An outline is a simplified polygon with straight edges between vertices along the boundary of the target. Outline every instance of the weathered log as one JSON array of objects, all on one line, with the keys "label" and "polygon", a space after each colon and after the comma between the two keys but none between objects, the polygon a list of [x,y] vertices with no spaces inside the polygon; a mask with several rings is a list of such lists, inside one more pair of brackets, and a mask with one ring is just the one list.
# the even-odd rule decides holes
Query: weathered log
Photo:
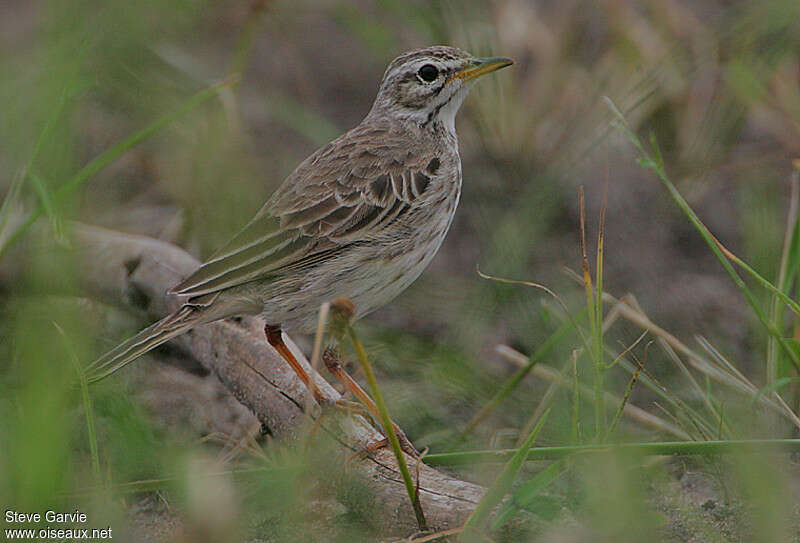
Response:
[{"label": "weathered log", "polygon": [[[264,322],[260,318],[245,317],[201,326],[173,340],[178,347],[216,375],[227,389],[261,421],[277,438],[296,435],[305,416],[303,408],[307,400],[306,388],[283,360],[266,342],[263,333]],[[77,226],[74,231],[84,253],[86,288],[107,300],[144,307],[154,320],[177,308],[179,300],[165,292],[200,265],[197,260],[178,247],[155,239],[87,226]],[[407,535],[415,531],[417,523],[391,449],[383,448],[364,458],[350,463],[351,469],[359,470],[371,487],[377,519],[384,519],[386,534]],[[420,498],[430,529],[441,530],[460,526],[483,495],[484,488],[442,473],[407,456],[407,461],[412,473],[419,473]],[[384,437],[359,415],[351,415],[345,421],[347,436],[341,444],[357,452]],[[339,393],[317,374],[316,381],[325,398],[334,401],[340,399]],[[308,361],[286,335],[287,343],[310,373]]]}]

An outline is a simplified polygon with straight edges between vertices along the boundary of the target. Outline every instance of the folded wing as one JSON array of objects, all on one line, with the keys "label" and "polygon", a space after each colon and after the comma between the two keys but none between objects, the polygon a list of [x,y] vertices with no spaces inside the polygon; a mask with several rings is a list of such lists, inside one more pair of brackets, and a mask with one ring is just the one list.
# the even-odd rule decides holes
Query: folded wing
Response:
[{"label": "folded wing", "polygon": [[[438,167],[438,159],[431,156],[404,161],[405,165],[393,159],[381,160],[376,156],[365,165],[336,172],[336,167],[325,168],[316,163],[330,154],[330,149],[322,148],[295,171],[256,217],[194,273],[170,292],[194,297],[211,294],[252,281],[278,277],[318,263],[353,245],[376,241],[392,222],[415,206],[423,205],[427,191]],[[329,156],[326,160],[339,164],[354,164],[352,160]]]}]

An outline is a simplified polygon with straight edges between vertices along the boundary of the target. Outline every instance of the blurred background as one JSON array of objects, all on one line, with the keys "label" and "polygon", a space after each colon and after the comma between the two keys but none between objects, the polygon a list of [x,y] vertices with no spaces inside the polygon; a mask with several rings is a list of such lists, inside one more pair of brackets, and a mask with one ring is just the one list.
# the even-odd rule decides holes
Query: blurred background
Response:
[{"label": "blurred background", "polygon": [[[99,452],[91,448],[85,406],[74,386],[75,369],[145,323],[144,316],[88,298],[78,283],[87,266],[70,249],[70,220],[165,239],[203,259],[244,225],[301,159],[357,123],[368,112],[387,62],[405,50],[441,43],[462,47],[477,55],[512,56],[516,65],[476,84],[457,121],[465,183],[460,208],[443,248],[424,275],[401,297],[358,324],[394,417],[417,445],[434,451],[513,446],[540,408],[552,381],[532,374],[467,436],[454,440],[453,428],[463,428],[519,367],[495,350],[502,344],[530,356],[569,321],[559,301],[538,289],[482,279],[483,274],[546,284],[584,326],[585,290],[566,269],[581,272],[579,186],[585,189],[588,257],[593,269],[600,216],[605,209],[603,288],[618,298],[630,293],[648,318],[693,348],[703,344],[742,372],[757,390],[778,383],[789,405],[796,408],[796,376],[786,356],[774,356],[776,370],[766,371],[769,337],[748,302],[653,173],[637,164],[637,150],[613,123],[608,97],[646,143],[657,139],[670,179],[714,235],[770,282],[779,275],[790,196],[791,160],[800,154],[800,4],[795,0],[748,2],[705,0],[309,1],[7,1],[0,3],[0,348],[0,502],[21,510],[80,505],[119,530],[119,540],[190,540],[195,529],[210,541],[373,541],[379,538],[356,492],[335,490],[334,510],[311,522],[304,507],[318,499],[318,488],[285,496],[298,477],[311,481],[324,459],[299,460],[268,440],[253,418],[208,376],[144,362],[92,390]],[[588,471],[578,467],[525,512],[532,524],[494,534],[497,541],[587,541],[590,532],[612,541],[636,541],[653,527],[668,541],[780,541],[797,537],[794,482],[763,491],[783,464],[751,478],[736,464],[690,461],[649,466],[645,477],[631,474],[625,461]],[[758,416],[750,399],[719,389],[700,371],[693,388],[667,348],[646,348],[647,339],[631,351],[669,398],[637,383],[628,400],[656,414],[694,439],[792,436],[788,423]],[[552,412],[538,443],[581,443],[596,433],[589,402],[574,419],[569,386],[552,392]],[[190,96],[236,73],[242,82],[180,115],[91,176],[78,174],[93,158],[189,103]],[[202,479],[234,435],[260,444],[231,458],[231,476]],[[541,361],[571,379],[576,336],[559,341]],[[642,334],[642,328],[622,318],[607,329],[605,345],[618,354]],[[677,439],[623,418],[614,440]],[[619,364],[607,372],[604,388],[622,399],[632,378]],[[671,410],[670,404],[709,405],[707,428]],[[464,478],[488,485],[496,470],[461,471]],[[38,206],[44,211],[38,229],[17,230]],[[578,379],[592,385],[591,360],[580,357]],[[754,286],[755,303],[767,312],[772,302],[767,292]],[[263,471],[242,481],[235,470],[255,464]],[[793,336],[789,317],[776,322],[783,336]],[[763,500],[737,502],[732,487]],[[619,494],[602,486],[617,480]]]}]

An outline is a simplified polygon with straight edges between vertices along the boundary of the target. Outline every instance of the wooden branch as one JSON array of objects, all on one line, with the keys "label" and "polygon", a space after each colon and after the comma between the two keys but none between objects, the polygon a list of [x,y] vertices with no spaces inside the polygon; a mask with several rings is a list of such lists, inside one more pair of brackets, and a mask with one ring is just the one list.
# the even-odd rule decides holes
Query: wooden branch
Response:
[{"label": "wooden branch", "polygon": [[[267,343],[263,334],[264,323],[260,318],[244,317],[240,322],[229,320],[200,326],[172,341],[217,376],[227,389],[278,437],[290,438],[296,434],[305,416],[303,408],[307,400],[305,387],[282,359]],[[179,300],[164,293],[199,266],[199,262],[180,248],[154,239],[86,226],[76,226],[75,235],[84,253],[86,287],[107,301],[142,306],[155,320],[178,308]],[[407,535],[416,531],[415,517],[392,452],[383,447],[368,458],[352,461],[349,468],[360,471],[372,487],[376,520],[383,522],[387,535]],[[418,471],[421,503],[431,529],[442,530],[461,526],[486,490],[481,487],[452,477],[407,457],[411,473]],[[347,447],[343,452],[349,456],[384,437],[358,414],[344,419]],[[318,374],[315,381],[326,399],[336,401],[341,396]],[[295,344],[284,335],[287,343],[310,373],[310,366]]]}]

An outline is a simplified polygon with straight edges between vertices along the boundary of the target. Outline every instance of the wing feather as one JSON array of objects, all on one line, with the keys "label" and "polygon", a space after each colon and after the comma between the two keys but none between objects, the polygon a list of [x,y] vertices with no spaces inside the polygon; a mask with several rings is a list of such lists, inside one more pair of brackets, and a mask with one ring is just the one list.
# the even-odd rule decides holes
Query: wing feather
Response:
[{"label": "wing feather", "polygon": [[207,295],[255,280],[277,277],[314,265],[358,243],[367,243],[377,238],[386,226],[413,207],[424,204],[424,194],[436,172],[431,170],[430,165],[435,163],[438,169],[439,159],[430,153],[411,156],[404,152],[401,162],[384,143],[364,150],[343,137],[318,151],[298,167],[253,220],[194,273],[172,290],[176,294],[194,296]]},{"label": "wing feather", "polygon": [[[230,262],[234,265],[222,273],[206,274],[207,264],[202,267],[174,290],[175,294],[198,296],[220,291],[258,279],[275,275],[280,269],[301,261],[308,251],[312,244],[311,238],[303,236],[283,246],[266,257],[247,261],[240,261]],[[234,254],[227,259],[218,262],[227,263],[238,255]]]}]

